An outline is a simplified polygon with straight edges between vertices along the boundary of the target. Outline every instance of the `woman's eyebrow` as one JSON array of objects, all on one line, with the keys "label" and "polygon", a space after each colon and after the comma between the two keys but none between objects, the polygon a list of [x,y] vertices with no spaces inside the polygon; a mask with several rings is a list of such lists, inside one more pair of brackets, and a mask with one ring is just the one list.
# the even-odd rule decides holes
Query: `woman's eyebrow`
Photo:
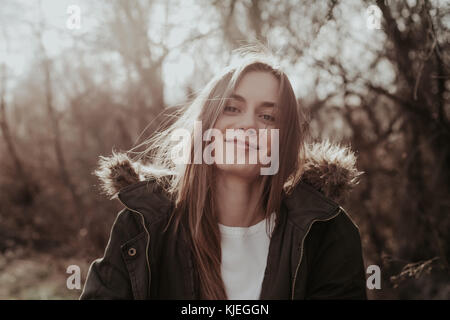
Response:
[{"label": "woman's eyebrow", "polygon": [[[246,102],[245,98],[237,94],[233,94],[229,97],[232,99],[234,99],[245,103]],[[275,106],[275,102],[274,102],[265,101],[260,103],[260,106],[269,107],[273,107]]]}]

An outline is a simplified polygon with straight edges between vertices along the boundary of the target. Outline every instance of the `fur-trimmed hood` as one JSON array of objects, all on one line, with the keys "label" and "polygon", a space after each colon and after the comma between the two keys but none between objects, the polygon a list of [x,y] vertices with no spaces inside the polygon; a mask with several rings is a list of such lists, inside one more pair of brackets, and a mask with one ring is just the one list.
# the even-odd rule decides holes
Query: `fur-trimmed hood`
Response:
[{"label": "fur-trimmed hood", "polygon": [[[310,185],[315,189],[331,199],[338,202],[342,200],[345,196],[358,182],[358,178],[362,173],[356,169],[356,156],[348,147],[344,147],[326,141],[319,143],[312,143],[307,146],[305,152],[306,159],[304,168],[298,175],[297,181],[301,181]],[[132,184],[150,179],[155,169],[141,161],[134,161],[128,157],[125,153],[113,153],[112,157],[101,157],[99,163],[99,168],[93,173],[100,178],[102,191],[113,199],[121,189]]]}]

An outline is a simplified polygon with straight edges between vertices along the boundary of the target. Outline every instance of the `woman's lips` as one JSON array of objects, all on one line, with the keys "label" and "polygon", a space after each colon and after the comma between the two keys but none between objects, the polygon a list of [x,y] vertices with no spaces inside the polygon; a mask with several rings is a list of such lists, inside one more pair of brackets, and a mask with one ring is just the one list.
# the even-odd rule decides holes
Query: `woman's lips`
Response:
[{"label": "woman's lips", "polygon": [[242,139],[233,138],[235,139],[231,139],[225,140],[225,143],[234,143],[238,146],[237,147],[246,149],[247,150],[250,148],[257,150],[259,149],[257,145],[247,142],[249,141],[240,140]]}]

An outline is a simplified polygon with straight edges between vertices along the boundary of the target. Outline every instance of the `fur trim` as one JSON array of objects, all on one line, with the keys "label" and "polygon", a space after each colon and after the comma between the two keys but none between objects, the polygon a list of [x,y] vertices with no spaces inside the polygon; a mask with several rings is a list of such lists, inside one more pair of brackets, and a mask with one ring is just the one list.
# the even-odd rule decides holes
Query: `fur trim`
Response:
[{"label": "fur trim", "polygon": [[[356,165],[356,155],[347,147],[342,147],[325,141],[320,143],[314,143],[307,146],[305,151],[306,161],[301,173],[296,175],[300,178],[296,180],[302,181],[312,186],[326,196],[336,201],[342,200],[345,196],[358,182],[358,178],[362,173],[357,170]],[[93,173],[101,180],[101,188],[104,193],[114,198],[121,189],[129,185],[142,181],[148,180],[154,177],[155,168],[150,165],[142,163],[142,161],[133,161],[124,153],[113,153],[112,157],[100,157],[98,169]],[[158,174],[171,174],[163,171],[158,171]]]},{"label": "fur trim", "polygon": [[100,156],[98,169],[93,173],[101,180],[101,190],[106,194],[113,197],[117,194],[120,189],[140,181],[139,170],[140,162],[134,162],[124,153],[115,154],[114,151],[111,157],[106,157]]},{"label": "fur trim", "polygon": [[348,192],[359,182],[358,178],[362,173],[356,169],[356,157],[353,151],[348,147],[344,147],[330,143],[328,140],[320,143],[316,143],[308,146],[305,151],[305,155],[306,161],[301,176],[300,180],[312,186],[326,196],[338,202],[343,200]]}]

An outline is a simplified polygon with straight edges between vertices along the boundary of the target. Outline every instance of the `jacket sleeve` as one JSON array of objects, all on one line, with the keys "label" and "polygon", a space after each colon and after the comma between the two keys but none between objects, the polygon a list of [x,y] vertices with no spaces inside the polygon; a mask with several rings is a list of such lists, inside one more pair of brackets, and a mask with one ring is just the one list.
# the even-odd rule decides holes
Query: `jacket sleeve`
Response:
[{"label": "jacket sleeve", "polygon": [[132,289],[130,280],[126,266],[121,254],[121,242],[128,237],[127,228],[127,217],[128,211],[125,209],[120,211],[113,225],[108,243],[103,257],[95,260],[90,266],[85,284],[79,300],[98,299],[133,299]]},{"label": "jacket sleeve", "polygon": [[308,245],[310,263],[306,299],[367,299],[366,286],[365,271],[362,252],[361,240],[359,230],[343,210],[339,209],[341,212],[335,219],[325,222],[317,222],[311,228],[311,238]]}]

